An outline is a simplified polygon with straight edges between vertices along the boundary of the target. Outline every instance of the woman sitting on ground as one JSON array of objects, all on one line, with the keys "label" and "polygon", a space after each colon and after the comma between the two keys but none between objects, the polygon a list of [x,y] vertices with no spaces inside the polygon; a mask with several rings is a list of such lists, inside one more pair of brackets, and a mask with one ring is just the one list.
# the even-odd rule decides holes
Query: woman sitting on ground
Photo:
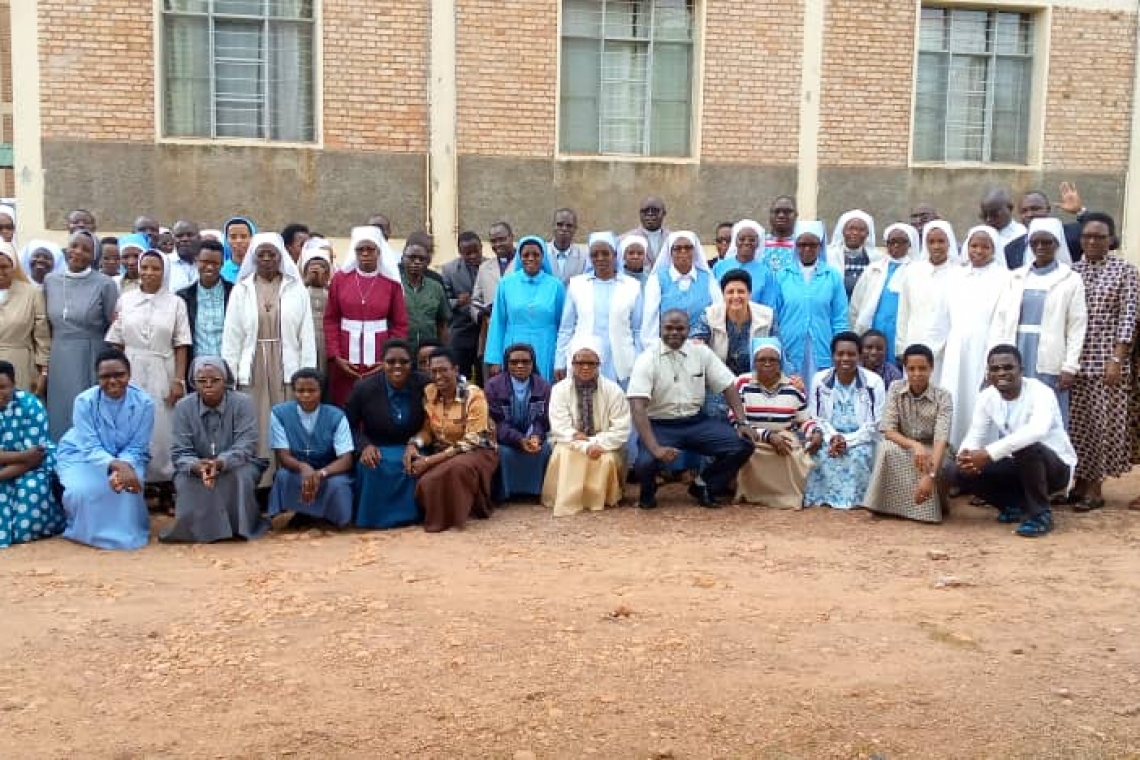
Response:
[{"label": "woman sitting on ground", "polygon": [[64,514],[51,490],[51,475],[55,468],[55,445],[49,436],[45,408],[33,393],[16,388],[16,369],[9,361],[0,361],[0,548],[55,535],[63,530],[65,523]]},{"label": "woman sitting on ground", "polygon": [[302,368],[292,375],[291,384],[294,399],[273,407],[270,424],[271,445],[279,464],[269,498],[269,516],[290,512],[313,518],[320,519],[341,527],[351,523],[353,512],[353,486],[352,477],[354,445],[350,428],[345,415],[339,408],[321,403],[322,376],[315,368]]},{"label": "woman sitting on ground", "polygon": [[934,363],[933,352],[925,345],[918,344],[907,347],[903,355],[907,378],[890,385],[881,422],[881,430],[885,439],[880,445],[865,503],[872,511],[927,522],[940,522],[948,505],[944,485],[940,478],[943,466],[951,461],[949,441],[952,413],[952,399],[949,392],[930,384]]},{"label": "woman sitting on ground", "polygon": [[809,409],[819,426],[813,430],[811,440],[815,454],[816,465],[808,477],[804,499],[805,506],[828,506],[838,509],[851,509],[866,505],[865,497],[871,474],[876,445],[880,437],[879,426],[885,403],[885,389],[878,375],[857,365],[862,347],[860,336],[845,330],[831,340],[832,368],[818,372],[813,380],[809,397]]},{"label": "woman sitting on ground", "polygon": [[353,387],[347,402],[346,413],[359,457],[356,469],[358,503],[355,525],[365,528],[391,528],[418,523],[421,517],[415,498],[416,480],[405,471],[403,458],[408,440],[422,428],[426,417],[422,400],[429,381],[426,374],[415,371],[411,346],[405,339],[388,339],[381,348],[382,371],[364,378]]},{"label": "woman sitting on ground", "polygon": [[72,413],[73,426],[62,437],[57,452],[57,475],[64,489],[63,506],[68,520],[64,538],[104,549],[137,549],[147,544],[149,537],[149,518],[143,491],[155,416],[154,403],[144,391],[130,384],[130,361],[120,349],[108,348],[99,353],[94,363],[97,385],[81,393],[74,401]]},{"label": "woman sitting on ground", "polygon": [[423,404],[426,417],[423,428],[407,444],[403,459],[406,470],[417,478],[416,499],[424,514],[424,529],[428,532],[437,532],[464,525],[469,516],[488,518],[492,514],[491,480],[498,463],[494,424],[489,415],[486,398],[478,387],[460,382],[458,363],[450,349],[439,348],[433,353],[430,363],[432,383],[424,389]]},{"label": "woman sitting on ground", "polygon": [[[753,373],[738,378],[736,387],[746,414],[748,424],[760,433],[761,440],[749,460],[738,473],[736,499],[783,509],[797,509],[802,506],[806,481],[812,466],[812,456],[822,443],[820,437],[810,435],[818,426],[809,414],[804,391],[782,372],[782,345],[777,338],[756,338],[752,343]],[[811,443],[805,448],[801,436],[812,437]]]},{"label": "woman sitting on ground", "polygon": [[254,491],[268,463],[258,457],[258,415],[253,399],[248,395],[229,388],[233,379],[225,362],[219,357],[201,356],[194,359],[191,372],[195,392],[177,402],[174,412],[171,454],[175,469],[175,521],[160,537],[162,541],[207,543],[239,537],[249,540],[262,536],[270,526],[262,516]]},{"label": "woman sitting on ground", "polygon": [[515,344],[504,350],[503,365],[507,371],[494,376],[487,383],[485,391],[490,415],[496,426],[496,438],[499,445],[499,467],[494,480],[495,501],[502,502],[516,495],[538,496],[542,491],[544,474],[552,451],[546,439],[549,428],[548,412],[551,390],[550,384],[539,375],[535,368],[536,354],[530,344]]},{"label": "woman sitting on ground", "polygon": [[571,375],[555,385],[550,394],[550,440],[555,444],[542,489],[542,502],[557,517],[616,506],[621,499],[626,468],[625,449],[632,429],[629,405],[620,386],[608,379],[600,376],[601,348],[596,338],[583,338],[570,346]]}]

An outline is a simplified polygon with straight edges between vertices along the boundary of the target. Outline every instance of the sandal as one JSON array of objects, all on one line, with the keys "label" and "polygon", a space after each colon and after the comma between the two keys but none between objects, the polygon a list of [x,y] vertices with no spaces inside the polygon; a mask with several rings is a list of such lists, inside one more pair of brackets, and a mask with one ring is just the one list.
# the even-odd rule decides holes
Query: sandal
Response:
[{"label": "sandal", "polygon": [[988,505],[987,499],[978,496],[974,496],[976,497],[971,498],[969,502],[970,505],[980,507]]},{"label": "sandal", "polygon": [[1053,530],[1053,522],[1051,512],[1045,511],[1032,518],[1028,519],[1021,523],[1015,531],[1020,537],[1035,538],[1045,536]]},{"label": "sandal", "polygon": [[1008,507],[1000,510],[996,521],[1003,524],[1008,524],[1019,523],[1023,521],[1023,510],[1016,507]]},{"label": "sandal", "polygon": [[1105,505],[1105,500],[1099,497],[1087,498],[1087,497],[1078,501],[1073,504],[1073,511],[1077,513],[1087,513],[1097,509],[1102,509]]}]

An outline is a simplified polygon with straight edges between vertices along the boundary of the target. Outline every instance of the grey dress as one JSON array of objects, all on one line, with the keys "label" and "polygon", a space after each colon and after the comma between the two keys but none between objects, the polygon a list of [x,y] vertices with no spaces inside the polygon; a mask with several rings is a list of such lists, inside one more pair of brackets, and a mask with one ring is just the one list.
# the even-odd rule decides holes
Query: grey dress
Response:
[{"label": "grey dress", "polygon": [[48,367],[47,407],[51,437],[57,442],[72,425],[73,401],[84,391],[96,384],[95,357],[108,345],[104,338],[113,321],[119,295],[118,288],[113,279],[90,269],[83,277],[70,277],[67,272],[51,273],[45,279],[44,287],[48,317],[52,332],[52,350]]},{"label": "grey dress", "polygon": [[[253,401],[247,394],[230,390],[217,407],[212,408],[202,404],[196,392],[180,400],[174,407],[171,454],[175,472],[174,481],[176,494],[174,523],[160,537],[161,541],[207,543],[237,537],[251,539],[261,536],[268,528],[268,521],[262,518],[255,494],[257,483],[267,465],[266,460],[258,458],[258,415]],[[223,461],[223,467],[212,489],[205,486],[199,476],[191,472],[192,465],[199,459],[215,457]]]}]

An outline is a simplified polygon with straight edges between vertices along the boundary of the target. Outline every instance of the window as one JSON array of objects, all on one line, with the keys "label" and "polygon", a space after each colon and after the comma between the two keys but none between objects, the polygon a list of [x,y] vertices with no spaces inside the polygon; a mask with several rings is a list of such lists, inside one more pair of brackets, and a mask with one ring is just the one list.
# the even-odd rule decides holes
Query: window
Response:
[{"label": "window", "polygon": [[914,159],[919,161],[1027,163],[1033,63],[1033,19],[1031,14],[968,9],[922,8],[914,124]]},{"label": "window", "polygon": [[683,157],[691,154],[694,0],[563,0],[560,106],[560,147],[564,153]]},{"label": "window", "polygon": [[305,142],[314,140],[313,25],[313,0],[163,0],[162,34],[164,78],[164,134],[173,137],[244,138]]}]

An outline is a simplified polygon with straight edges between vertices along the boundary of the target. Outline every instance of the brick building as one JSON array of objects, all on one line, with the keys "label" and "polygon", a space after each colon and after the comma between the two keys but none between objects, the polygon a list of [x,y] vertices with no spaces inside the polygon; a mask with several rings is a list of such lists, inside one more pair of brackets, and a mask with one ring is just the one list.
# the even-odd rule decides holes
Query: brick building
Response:
[{"label": "brick building", "polygon": [[42,0],[11,4],[16,111],[15,142],[22,229],[60,228],[68,208],[90,207],[105,228],[125,228],[140,211],[168,220],[189,212],[212,224],[241,211],[272,227],[298,219],[339,234],[376,210],[390,214],[399,234],[428,222],[441,234],[471,227],[483,233],[494,219],[507,218],[520,231],[548,231],[552,208],[577,207],[582,229],[627,228],[636,223],[638,197],[653,191],[667,198],[670,223],[710,235],[715,221],[750,216],[766,221],[768,202],[779,192],[798,195],[802,215],[833,219],[846,208],[864,207],[884,222],[903,218],[913,202],[931,200],[958,226],[976,220],[978,197],[987,184],[1054,190],[1063,178],[1077,182],[1089,206],[1120,214],[1140,193],[1129,185],[1130,151],[1136,152],[1136,4],[1125,0],[991,0],[987,2],[866,0],[398,0]]}]

